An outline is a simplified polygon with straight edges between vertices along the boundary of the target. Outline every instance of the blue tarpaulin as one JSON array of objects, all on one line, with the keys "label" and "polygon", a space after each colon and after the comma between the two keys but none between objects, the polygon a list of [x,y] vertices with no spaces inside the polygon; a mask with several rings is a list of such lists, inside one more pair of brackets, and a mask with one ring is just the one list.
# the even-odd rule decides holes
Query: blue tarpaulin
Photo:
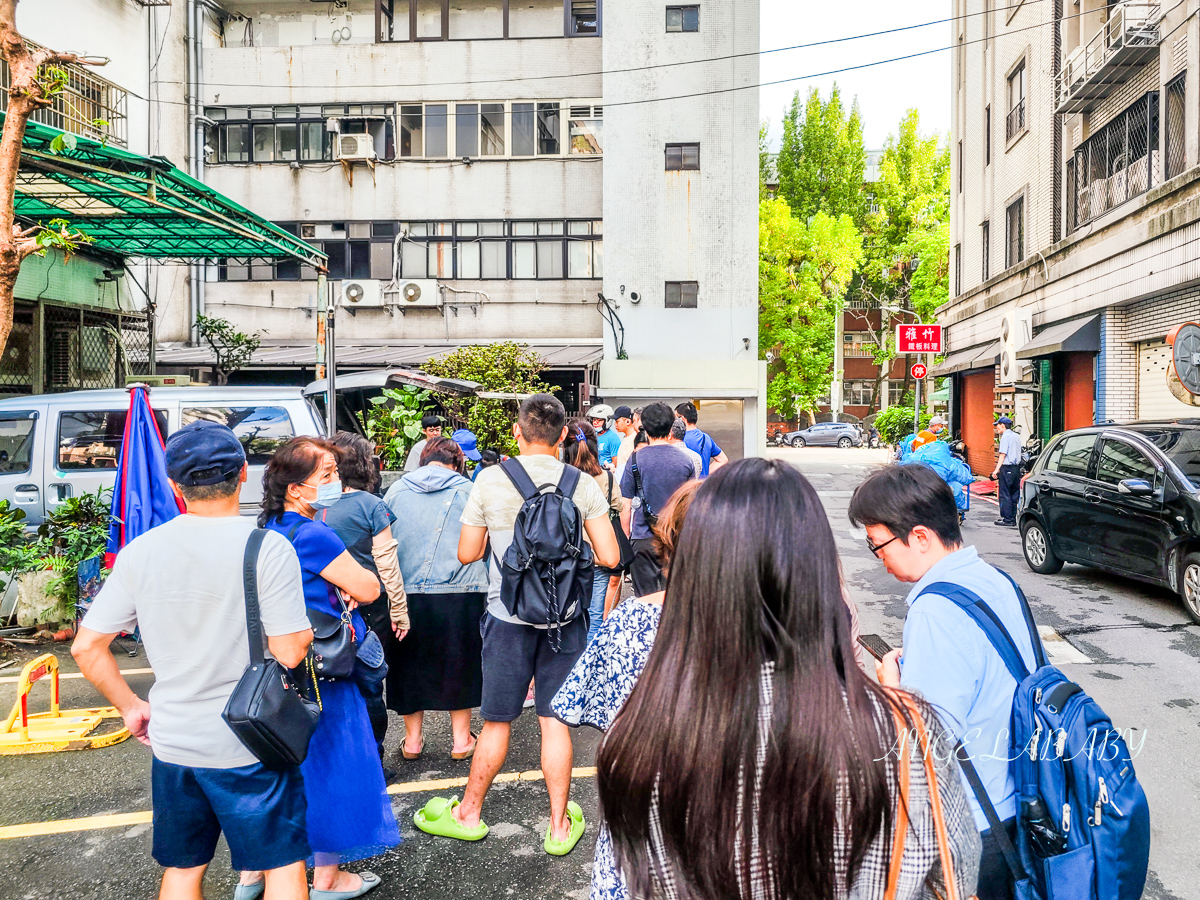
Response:
[{"label": "blue tarpaulin", "polygon": [[133,388],[122,442],[112,503],[109,534],[105,557],[105,565],[111,568],[116,555],[128,542],[156,526],[173,518],[184,511],[183,503],[175,497],[167,477],[164,441],[150,408],[145,388]]},{"label": "blue tarpaulin", "polygon": [[950,486],[955,498],[957,508],[964,511],[969,508],[969,499],[965,488],[974,481],[974,477],[966,463],[953,455],[948,444],[941,441],[935,441],[917,448],[902,459],[901,464],[922,464],[931,468]]}]

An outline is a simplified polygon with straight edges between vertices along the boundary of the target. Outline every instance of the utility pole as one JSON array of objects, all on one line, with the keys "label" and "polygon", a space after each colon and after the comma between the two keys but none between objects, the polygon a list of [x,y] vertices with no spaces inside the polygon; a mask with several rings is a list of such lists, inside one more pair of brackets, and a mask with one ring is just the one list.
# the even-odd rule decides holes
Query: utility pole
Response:
[{"label": "utility pole", "polygon": [[844,335],[844,316],[843,301],[839,299],[836,305],[834,344],[833,376],[831,381],[830,396],[830,403],[832,418],[834,422],[840,421],[840,416],[843,411]]}]

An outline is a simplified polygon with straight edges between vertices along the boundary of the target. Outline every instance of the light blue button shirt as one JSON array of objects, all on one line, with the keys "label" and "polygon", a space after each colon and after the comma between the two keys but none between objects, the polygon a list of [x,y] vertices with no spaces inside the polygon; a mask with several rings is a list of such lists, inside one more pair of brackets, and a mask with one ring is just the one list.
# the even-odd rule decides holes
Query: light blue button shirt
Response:
[{"label": "light blue button shirt", "polygon": [[1006,430],[1000,437],[998,450],[1003,459],[1003,463],[1007,465],[1015,465],[1021,463],[1022,443],[1018,434],[1011,430]]},{"label": "light blue button shirt", "polygon": [[[904,626],[901,684],[906,689],[920,693],[938,713],[945,727],[962,740],[1002,821],[1016,815],[1016,787],[1009,773],[1010,719],[1016,683],[980,626],[952,601],[938,594],[927,594],[914,602],[925,586],[937,582],[950,582],[976,593],[995,612],[1017,644],[1027,667],[1033,672],[1033,645],[1015,592],[1005,576],[980,559],[973,545],[957,550],[938,562],[914,585],[907,598],[909,609]],[[963,782],[980,832],[988,830],[987,820],[964,776]]]}]

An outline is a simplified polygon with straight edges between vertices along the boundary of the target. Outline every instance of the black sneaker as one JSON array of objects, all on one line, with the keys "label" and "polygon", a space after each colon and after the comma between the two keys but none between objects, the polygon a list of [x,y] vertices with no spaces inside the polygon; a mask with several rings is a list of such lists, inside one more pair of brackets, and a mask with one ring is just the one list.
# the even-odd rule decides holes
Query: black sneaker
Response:
[{"label": "black sneaker", "polygon": [[1007,527],[1015,527],[1016,525],[1015,520],[1008,520],[1001,518],[996,520],[995,520],[994,524],[998,526]]}]

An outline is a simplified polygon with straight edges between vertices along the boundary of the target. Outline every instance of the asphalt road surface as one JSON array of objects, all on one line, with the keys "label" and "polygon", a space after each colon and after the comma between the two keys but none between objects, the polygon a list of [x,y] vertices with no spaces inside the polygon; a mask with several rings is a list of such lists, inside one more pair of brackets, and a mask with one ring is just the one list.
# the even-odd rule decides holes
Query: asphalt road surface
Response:
[{"label": "asphalt road surface", "polygon": [[[1120,728],[1132,728],[1137,771],[1150,799],[1153,831],[1148,900],[1200,897],[1200,869],[1193,830],[1200,821],[1200,771],[1192,763],[1191,743],[1200,727],[1200,690],[1197,685],[1200,633],[1170,592],[1069,565],[1056,576],[1036,576],[1024,564],[1015,530],[992,527],[996,507],[976,498],[963,532],[985,559],[1011,572],[1026,590],[1039,624],[1051,628],[1048,646],[1065,671],[1098,700]],[[543,784],[538,780],[539,751],[536,719],[530,710],[516,723],[504,778],[489,794],[483,814],[492,832],[475,845],[429,837],[411,826],[412,813],[431,796],[462,791],[427,782],[465,778],[470,763],[450,761],[449,725],[444,713],[428,716],[424,758],[408,763],[399,757],[403,722],[394,716],[388,738],[388,763],[401,772],[391,791],[405,842],[386,855],[350,868],[370,868],[385,879],[374,898],[587,898],[595,829],[596,795],[590,772],[599,736],[590,729],[577,730],[573,796],[583,807],[590,829],[571,856],[551,859],[540,848],[549,815]],[[97,750],[2,758],[0,772],[0,900],[64,898],[119,900],[155,897],[159,871],[150,856],[149,751],[135,741]],[[807,448],[769,451],[796,464],[813,482],[827,507],[851,592],[859,605],[863,633],[878,633],[895,646],[900,643],[907,590],[888,575],[844,517],[854,485],[885,458],[879,451]],[[209,898],[230,897],[235,881],[223,842],[205,883]],[[87,682],[77,677],[62,680],[63,707],[84,707],[100,702]],[[25,651],[18,664],[0,670],[0,715],[15,699],[15,675],[40,648]],[[145,669],[145,657],[117,653],[123,669]],[[143,697],[153,681],[149,673],[130,676],[131,683]],[[32,705],[43,709],[46,688],[40,684]],[[63,672],[76,670],[62,647]]]}]

